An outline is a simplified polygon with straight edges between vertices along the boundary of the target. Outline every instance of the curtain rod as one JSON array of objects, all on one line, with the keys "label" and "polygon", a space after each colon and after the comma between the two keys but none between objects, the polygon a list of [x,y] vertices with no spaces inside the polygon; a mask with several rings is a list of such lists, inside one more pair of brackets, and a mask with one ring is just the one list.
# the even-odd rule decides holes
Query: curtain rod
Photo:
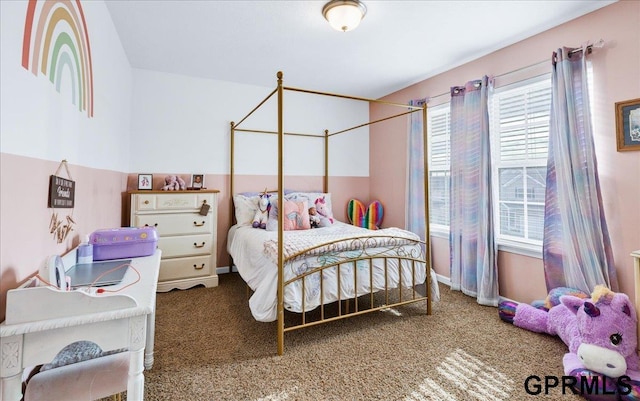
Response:
[{"label": "curtain rod", "polygon": [[[569,56],[582,51],[586,48],[588,54],[592,53],[594,47],[596,48],[600,48],[604,47],[604,40],[600,38],[597,42],[569,51]],[[527,66],[526,66],[504,73],[495,76],[492,78],[499,78],[504,76],[522,71],[527,69],[540,66],[544,63],[548,63],[550,60],[546,59]],[[446,95],[450,95],[450,91],[448,91],[434,96],[426,97],[430,100],[441,97]]]}]

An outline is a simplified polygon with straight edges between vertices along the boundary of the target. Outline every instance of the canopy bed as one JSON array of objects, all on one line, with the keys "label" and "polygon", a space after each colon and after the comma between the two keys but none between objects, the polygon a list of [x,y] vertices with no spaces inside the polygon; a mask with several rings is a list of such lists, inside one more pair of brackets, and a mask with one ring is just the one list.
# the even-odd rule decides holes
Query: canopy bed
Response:
[{"label": "canopy bed", "polygon": [[[230,192],[234,198],[230,208],[234,223],[228,233],[227,248],[239,273],[253,292],[248,304],[257,321],[277,321],[277,346],[279,355],[283,354],[285,332],[372,312],[394,310],[398,306],[420,302],[424,302],[427,316],[431,314],[433,300],[439,296],[435,275],[430,266],[430,255],[428,202],[425,202],[425,242],[416,234],[397,228],[387,228],[372,230],[353,226],[333,219],[331,215],[331,194],[328,190],[329,138],[383,121],[417,112],[422,112],[422,121],[426,121],[427,106],[411,106],[352,96],[341,95],[283,86],[282,72],[277,73],[277,88],[237,123],[231,122],[230,153]],[[283,91],[290,91],[374,103],[380,103],[404,109],[401,113],[332,133],[312,134],[283,131]],[[262,193],[235,193],[235,135],[247,133],[277,134],[278,168],[277,190],[272,190],[269,196],[271,207],[266,229],[254,228],[252,222],[259,198],[268,196],[266,188]],[[287,135],[324,139],[324,165],[323,192],[285,191],[283,139]],[[240,128],[241,124],[275,95],[277,100],[277,131]],[[305,213],[308,206],[318,206],[329,210],[328,223],[312,229],[301,219],[297,222],[287,220],[292,215],[308,217]],[[425,179],[425,199],[428,199],[428,185]],[[426,144],[426,124],[422,125]],[[425,162],[425,177],[429,176]]]}]

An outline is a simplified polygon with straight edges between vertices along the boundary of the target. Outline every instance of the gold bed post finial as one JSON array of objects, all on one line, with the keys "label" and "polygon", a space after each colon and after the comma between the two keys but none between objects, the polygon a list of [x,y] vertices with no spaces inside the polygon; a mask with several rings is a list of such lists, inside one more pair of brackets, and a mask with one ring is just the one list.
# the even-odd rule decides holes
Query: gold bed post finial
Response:
[{"label": "gold bed post finial", "polygon": [[283,76],[283,75],[282,71],[278,71],[277,74],[277,78],[279,82],[278,83],[280,84],[282,80]]}]

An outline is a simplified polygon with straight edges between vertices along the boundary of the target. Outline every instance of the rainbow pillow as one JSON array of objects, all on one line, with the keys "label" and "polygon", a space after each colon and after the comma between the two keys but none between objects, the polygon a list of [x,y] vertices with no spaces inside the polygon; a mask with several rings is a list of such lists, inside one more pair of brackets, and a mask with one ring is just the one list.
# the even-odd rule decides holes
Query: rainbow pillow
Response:
[{"label": "rainbow pillow", "polygon": [[383,218],[383,207],[381,203],[376,200],[370,203],[366,209],[362,202],[356,199],[349,199],[347,207],[347,216],[350,223],[356,226],[374,230],[379,229]]}]

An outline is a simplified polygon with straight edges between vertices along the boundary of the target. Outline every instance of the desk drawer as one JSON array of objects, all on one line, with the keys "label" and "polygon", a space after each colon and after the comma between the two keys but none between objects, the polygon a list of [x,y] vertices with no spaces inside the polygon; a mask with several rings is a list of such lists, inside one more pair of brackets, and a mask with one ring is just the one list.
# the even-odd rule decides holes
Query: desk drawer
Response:
[{"label": "desk drawer", "polygon": [[159,281],[164,281],[178,279],[182,279],[203,276],[207,276],[211,274],[211,260],[210,256],[202,256],[200,257],[194,257],[162,260],[160,266]]},{"label": "desk drawer", "polygon": [[171,235],[198,234],[208,234],[212,233],[213,217],[210,212],[207,216],[203,216],[197,213],[178,213],[174,214],[159,214],[139,215],[135,216],[135,227],[141,227],[146,226],[155,227],[160,237]]},{"label": "desk drawer", "polygon": [[202,255],[209,255],[212,251],[212,244],[211,235],[205,234],[203,235],[194,235],[170,237],[161,237],[158,241],[158,246],[162,251],[162,259],[178,257]]}]

